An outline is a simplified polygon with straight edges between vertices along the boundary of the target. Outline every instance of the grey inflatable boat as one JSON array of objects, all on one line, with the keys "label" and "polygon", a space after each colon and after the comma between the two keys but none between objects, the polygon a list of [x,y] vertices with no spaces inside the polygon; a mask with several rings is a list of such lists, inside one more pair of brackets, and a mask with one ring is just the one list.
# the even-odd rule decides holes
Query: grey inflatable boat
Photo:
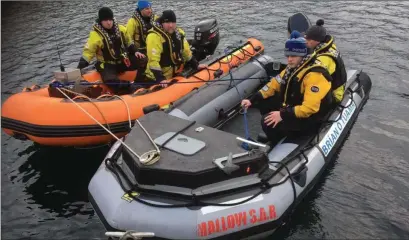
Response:
[{"label": "grey inflatable boat", "polygon": [[[218,127],[229,122],[228,120],[238,113],[240,99],[249,96],[259,89],[270,76],[278,73],[285,65],[273,62],[269,56],[263,55],[256,58],[224,77],[225,81],[211,83],[195,91],[176,102],[166,111],[155,111],[143,116],[128,135],[115,143],[91,180],[89,186],[89,199],[105,227],[109,231],[127,231],[131,230],[151,233],[144,235],[164,239],[202,239],[225,238],[234,239],[252,236],[256,233],[269,233],[284,223],[285,219],[313,186],[345,139],[360,111],[368,98],[372,83],[367,74],[361,71],[353,70],[347,71],[348,79],[343,100],[332,112],[327,121],[316,135],[298,139],[283,139],[275,146],[269,147],[268,144],[254,143],[257,147],[247,151],[242,148],[239,136],[219,130]],[[146,158],[154,158],[154,162],[147,162]]]}]

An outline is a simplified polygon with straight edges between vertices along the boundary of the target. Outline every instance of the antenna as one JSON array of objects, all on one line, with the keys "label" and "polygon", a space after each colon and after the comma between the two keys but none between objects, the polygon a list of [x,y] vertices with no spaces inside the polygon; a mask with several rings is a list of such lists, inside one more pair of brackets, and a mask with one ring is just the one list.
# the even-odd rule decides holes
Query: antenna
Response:
[{"label": "antenna", "polygon": [[58,47],[58,42],[57,44],[57,50],[60,63],[60,69],[63,73],[65,70],[65,69],[63,65],[62,64],[60,55]]},{"label": "antenna", "polygon": [[58,44],[56,36],[55,27],[54,30],[54,36],[56,44],[57,50],[58,55],[60,63],[60,68],[61,72],[65,72],[65,69],[62,63],[59,50]]}]

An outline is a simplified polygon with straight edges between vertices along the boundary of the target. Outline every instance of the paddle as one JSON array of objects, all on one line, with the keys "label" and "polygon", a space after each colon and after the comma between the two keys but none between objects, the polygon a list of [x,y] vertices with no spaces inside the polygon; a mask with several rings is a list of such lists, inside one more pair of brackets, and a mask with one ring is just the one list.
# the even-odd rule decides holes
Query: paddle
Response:
[{"label": "paddle", "polygon": [[310,21],[306,15],[302,13],[296,13],[288,18],[287,31],[288,29],[288,35],[289,37],[292,31],[296,30],[302,34],[302,36],[304,35],[308,28],[312,26]]}]

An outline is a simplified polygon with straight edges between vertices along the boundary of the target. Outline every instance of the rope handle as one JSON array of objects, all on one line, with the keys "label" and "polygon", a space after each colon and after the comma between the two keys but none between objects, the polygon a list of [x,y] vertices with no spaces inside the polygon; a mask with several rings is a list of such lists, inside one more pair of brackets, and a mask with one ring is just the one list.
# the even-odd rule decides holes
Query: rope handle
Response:
[{"label": "rope handle", "polygon": [[84,99],[88,100],[88,98],[81,95],[78,95],[73,98],[71,99],[73,100],[80,99]]},{"label": "rope handle", "polygon": [[136,239],[141,239],[144,237],[153,237],[156,235],[152,232],[139,232],[128,230],[130,231],[122,232],[107,232],[106,231],[105,236],[110,237],[116,237],[120,239],[118,240],[124,240],[129,238]]},{"label": "rope handle", "polygon": [[110,94],[105,94],[101,95],[96,98],[97,100],[107,97],[114,97],[114,95]]}]

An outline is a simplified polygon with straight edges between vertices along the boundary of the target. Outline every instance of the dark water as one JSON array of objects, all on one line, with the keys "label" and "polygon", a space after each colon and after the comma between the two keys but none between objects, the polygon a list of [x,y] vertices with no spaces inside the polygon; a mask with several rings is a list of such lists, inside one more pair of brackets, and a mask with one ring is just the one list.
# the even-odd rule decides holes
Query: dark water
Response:
[{"label": "dark water", "polygon": [[[327,30],[334,35],[348,69],[364,69],[372,78],[373,86],[370,98],[357,120],[348,138],[342,147],[334,163],[325,174],[322,180],[297,209],[288,224],[272,237],[280,239],[309,238],[339,239],[344,238],[362,239],[375,238],[409,239],[409,179],[409,66],[409,2],[374,1],[366,2],[336,1],[332,3],[296,1],[291,3],[266,1],[154,1],[154,9],[159,12],[169,7],[177,11],[179,25],[191,36],[194,24],[202,18],[216,17],[220,23],[222,38],[220,49],[239,40],[254,36],[263,41],[267,53],[284,62],[282,51],[286,33],[286,21],[290,15],[301,10],[314,22],[320,17],[324,18]],[[108,148],[83,150],[55,148],[38,148],[30,142],[15,140],[2,133],[2,144],[1,217],[2,239],[19,239],[29,237],[33,239],[104,239],[104,229],[87,199],[87,186]],[[104,6],[103,2],[77,2],[24,2],[2,3],[1,49],[2,101],[23,88],[38,83],[43,84],[49,82],[53,71],[58,69],[56,46],[58,41],[64,64],[75,66],[99,7]],[[106,2],[115,12],[117,19],[124,23],[130,15],[135,3],[126,1],[116,2]],[[228,129],[244,135],[242,119],[238,118]],[[259,130],[259,117],[256,113],[250,118],[253,137]]]}]

